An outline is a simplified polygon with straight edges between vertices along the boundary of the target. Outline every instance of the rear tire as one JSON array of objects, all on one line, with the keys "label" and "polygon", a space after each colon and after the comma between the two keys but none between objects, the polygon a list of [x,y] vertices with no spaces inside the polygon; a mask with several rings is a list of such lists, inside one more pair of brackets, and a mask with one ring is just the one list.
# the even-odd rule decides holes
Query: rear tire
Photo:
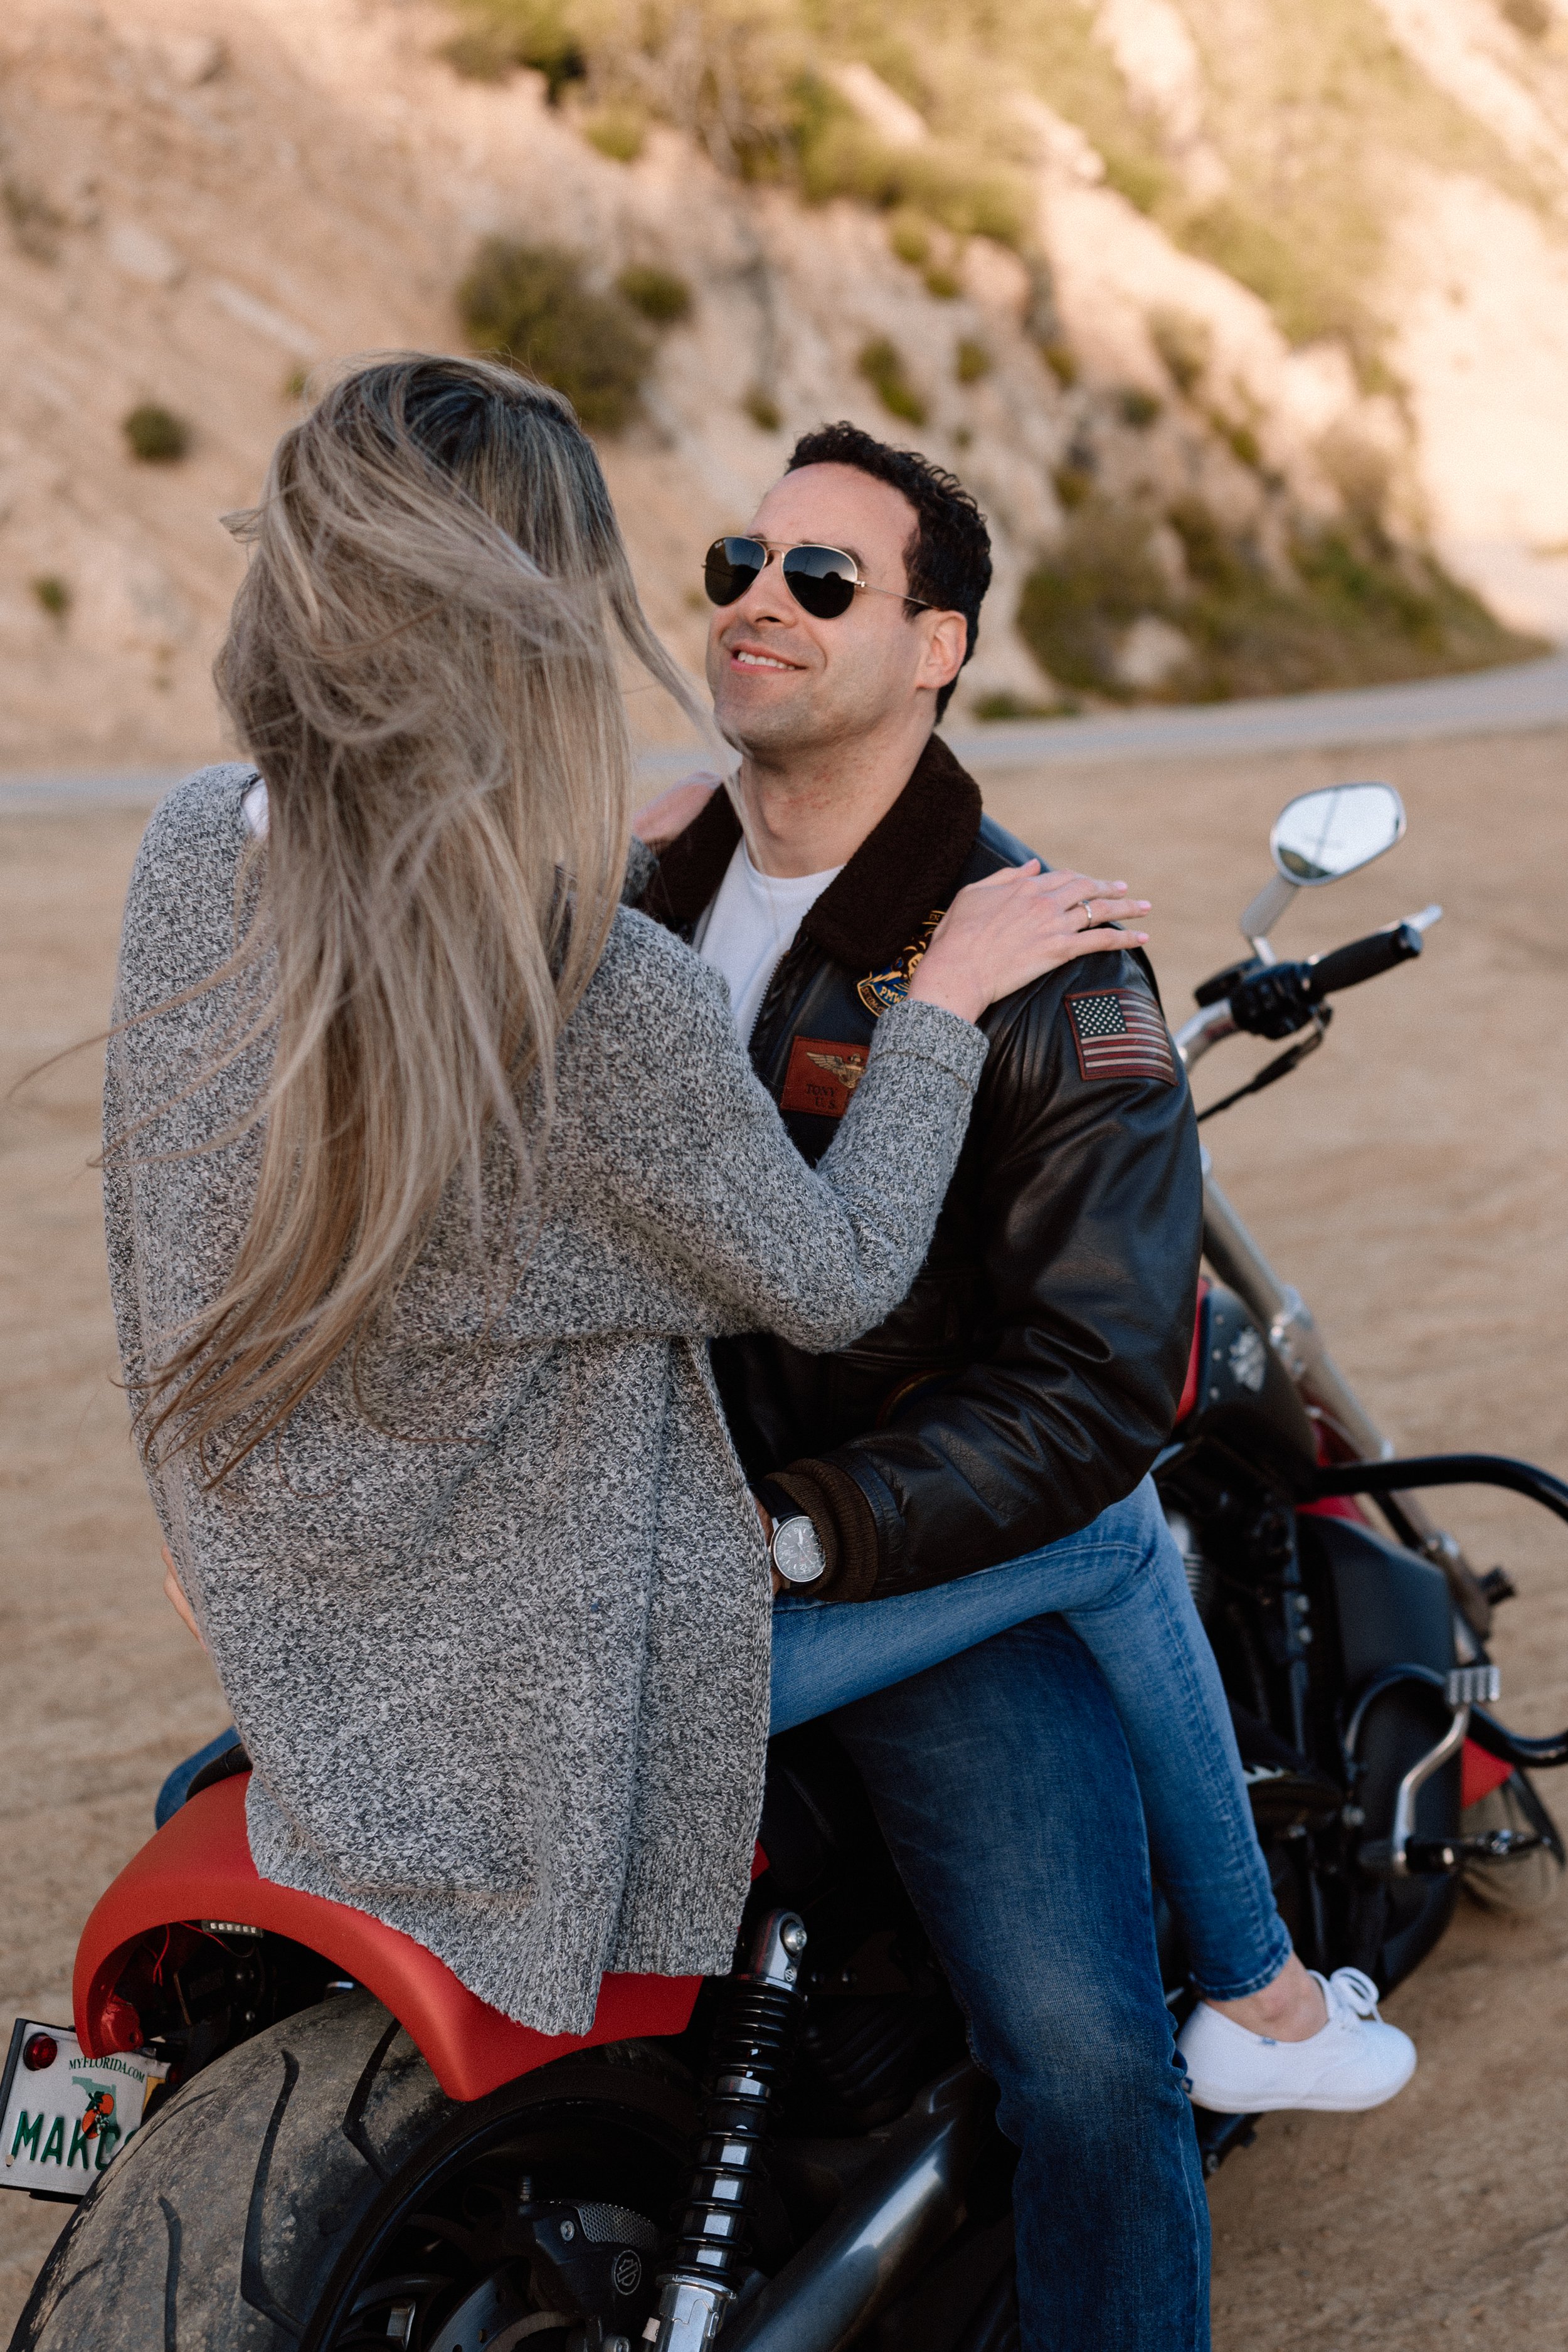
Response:
[{"label": "rear tire", "polygon": [[[652,2192],[680,2178],[690,2105],[672,2082],[596,2058],[563,2061],[468,2105],[447,2100],[415,2044],[380,2002],[356,1991],[289,2017],[208,2065],[158,2112],[84,2200],[44,2266],[12,2339],[11,2352],[326,2352],[340,2340],[368,2340],[347,2315],[403,2223],[436,2175],[449,2181],[469,2148],[482,2152],[507,2139],[509,2124],[526,2133],[529,2111],[557,2105],[572,2117],[574,2194],[598,2194],[595,2152],[603,2146],[610,2165],[639,2165]],[[538,2337],[539,2352],[554,2352],[554,2334]],[[409,2342],[425,2336],[424,2308]]]}]

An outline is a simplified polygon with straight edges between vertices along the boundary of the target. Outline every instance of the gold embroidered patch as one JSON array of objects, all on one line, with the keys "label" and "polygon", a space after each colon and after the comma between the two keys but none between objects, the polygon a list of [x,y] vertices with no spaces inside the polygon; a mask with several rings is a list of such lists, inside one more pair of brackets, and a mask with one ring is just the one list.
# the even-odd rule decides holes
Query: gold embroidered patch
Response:
[{"label": "gold embroidered patch", "polygon": [[795,1038],[779,1105],[785,1113],[799,1112],[832,1118],[842,1118],[865,1071],[868,1050],[864,1045],[798,1036]]},{"label": "gold embroidered patch", "polygon": [[930,945],[931,939],[945,910],[937,908],[927,917],[918,938],[903,950],[899,959],[885,970],[869,974],[858,984],[858,993],[864,1006],[877,1017],[907,996],[910,981]]}]

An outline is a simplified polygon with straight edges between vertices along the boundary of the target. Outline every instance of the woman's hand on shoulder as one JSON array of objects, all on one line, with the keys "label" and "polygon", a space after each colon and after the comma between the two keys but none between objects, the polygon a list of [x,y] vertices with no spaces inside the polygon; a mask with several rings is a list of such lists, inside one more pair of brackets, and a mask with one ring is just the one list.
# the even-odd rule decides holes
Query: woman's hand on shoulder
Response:
[{"label": "woman's hand on shoulder", "polygon": [[1128,896],[1125,881],[1103,880],[1066,870],[1043,871],[1037,858],[1021,866],[1005,868],[956,893],[908,988],[910,998],[937,1003],[972,1022],[990,1004],[1048,972],[1089,953],[1124,951],[1146,943],[1146,930],[1110,927],[1148,913],[1151,902]]}]

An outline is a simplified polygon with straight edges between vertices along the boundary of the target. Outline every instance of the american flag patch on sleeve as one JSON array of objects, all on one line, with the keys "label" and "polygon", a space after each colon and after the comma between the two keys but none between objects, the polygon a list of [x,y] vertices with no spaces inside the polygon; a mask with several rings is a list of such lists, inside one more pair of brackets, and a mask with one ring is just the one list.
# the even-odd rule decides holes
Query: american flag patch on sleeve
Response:
[{"label": "american flag patch on sleeve", "polygon": [[1072,1028],[1081,1077],[1086,1081],[1121,1078],[1152,1078],[1173,1086],[1177,1081],[1176,1064],[1169,1031],[1157,1005],[1143,992],[1133,988],[1071,993],[1065,1000]]}]

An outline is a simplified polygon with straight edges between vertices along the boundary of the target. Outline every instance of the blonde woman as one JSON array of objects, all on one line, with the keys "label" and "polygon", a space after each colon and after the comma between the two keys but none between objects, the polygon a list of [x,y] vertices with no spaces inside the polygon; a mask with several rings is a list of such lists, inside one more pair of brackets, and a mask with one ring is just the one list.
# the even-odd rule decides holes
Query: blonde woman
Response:
[{"label": "blonde woman", "polygon": [[706,1367],[710,1335],[764,1328],[826,1349],[880,1320],[919,1267],[958,1152],[987,1041],[972,1024],[987,1003],[1086,951],[1126,944],[1121,889],[1023,867],[958,895],[902,1003],[887,1013],[839,1138],[816,1171],[797,1156],[735,1033],[722,981],[668,932],[624,907],[631,771],[619,667],[628,657],[683,702],[686,689],[644,622],[595,453],[555,395],[485,362],[412,357],[356,368],[282,439],[247,536],[252,555],[216,673],[225,708],[253,764],[205,770],[164,801],[144,840],[130,891],[106,1102],[107,1222],[122,1360],[166,1541],[252,1758],[248,1837],[264,1876],[360,1906],[424,1941],[487,2001],[549,2032],[587,2029],[603,1970],[725,1970],[749,1879],[769,1718],[769,1559]]}]

